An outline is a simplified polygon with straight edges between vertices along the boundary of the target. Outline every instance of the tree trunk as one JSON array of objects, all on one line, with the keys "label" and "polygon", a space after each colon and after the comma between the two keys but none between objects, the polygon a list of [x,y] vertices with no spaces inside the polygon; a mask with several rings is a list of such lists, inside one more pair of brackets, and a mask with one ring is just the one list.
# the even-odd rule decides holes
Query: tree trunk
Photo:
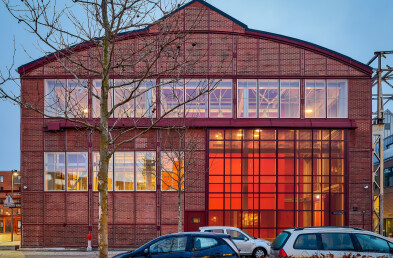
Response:
[{"label": "tree trunk", "polygon": [[109,76],[110,66],[109,43],[111,35],[110,26],[109,26],[107,10],[107,0],[102,0],[101,4],[103,24],[105,32],[103,39],[103,67],[100,106],[100,163],[98,179],[99,177],[99,221],[98,230],[99,258],[108,258],[108,168],[110,156],[108,154],[109,139],[108,120],[109,120],[108,109]]},{"label": "tree trunk", "polygon": [[182,211],[181,198],[181,186],[179,186],[178,191],[178,232],[182,232],[182,214],[181,209]]}]

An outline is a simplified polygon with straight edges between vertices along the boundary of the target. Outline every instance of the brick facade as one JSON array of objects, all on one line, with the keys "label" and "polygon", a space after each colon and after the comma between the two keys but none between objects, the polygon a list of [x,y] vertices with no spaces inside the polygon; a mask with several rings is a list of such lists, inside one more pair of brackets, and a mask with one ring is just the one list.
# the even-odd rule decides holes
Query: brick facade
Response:
[{"label": "brick facade", "polygon": [[[342,128],[336,126],[328,119],[304,119],[304,113],[300,118],[279,122],[269,119],[253,119],[247,127],[277,127],[273,123],[280,123],[279,127],[290,128],[335,128],[344,129],[346,133],[346,225],[371,229],[371,69],[348,58],[314,45],[285,37],[251,30],[201,1],[192,1],[191,4],[168,17],[160,23],[172,23],[181,28],[189,26],[192,31],[183,42],[185,49],[181,54],[199,61],[186,66],[184,75],[218,78],[269,78],[284,79],[288,78],[307,79],[348,79],[348,119],[338,119],[339,123],[343,122],[353,125]],[[88,152],[90,157],[94,151],[99,151],[99,136],[83,128],[63,127],[59,130],[49,130],[50,120],[29,109],[22,108],[21,117],[21,156],[22,184],[29,187],[22,191],[22,247],[86,246],[86,235],[92,230],[93,246],[97,246],[98,194],[89,187],[89,191],[79,192],[44,192],[44,152]],[[158,190],[153,192],[109,192],[109,246],[138,246],[160,235],[177,231],[177,194]],[[199,174],[206,169],[206,128],[215,124],[204,119],[201,125],[194,121],[190,121],[194,129],[191,135],[197,134],[198,150],[191,155],[198,155],[198,163],[187,171],[186,191],[183,197],[184,211],[206,211],[207,192],[205,177]],[[24,66],[19,71],[22,77],[22,98],[28,102],[35,103],[37,109],[43,110],[44,78],[71,78],[56,60],[49,59]],[[150,150],[158,152],[165,147],[165,139],[160,138],[164,134],[159,128],[148,132],[132,142],[122,146],[119,150]],[[137,51],[143,40],[157,40],[153,33],[159,29],[153,26],[149,28],[151,35],[145,34],[141,36],[131,32],[117,43],[117,51]],[[227,127],[248,123],[237,119],[223,119],[221,124],[228,123]],[[145,67],[140,63],[124,73],[142,73]],[[171,60],[161,57],[155,70],[170,64]],[[74,57],[80,59],[88,52],[93,54],[96,49],[86,49]],[[89,185],[92,184],[92,165],[89,161]],[[75,68],[76,73],[85,78],[90,76]],[[96,63],[85,60],[87,66],[96,67]],[[200,20],[195,24],[194,15],[199,13]],[[368,190],[363,189],[365,185],[369,185]],[[190,44],[195,44],[196,48],[191,48]],[[232,117],[236,117],[235,109]]]}]

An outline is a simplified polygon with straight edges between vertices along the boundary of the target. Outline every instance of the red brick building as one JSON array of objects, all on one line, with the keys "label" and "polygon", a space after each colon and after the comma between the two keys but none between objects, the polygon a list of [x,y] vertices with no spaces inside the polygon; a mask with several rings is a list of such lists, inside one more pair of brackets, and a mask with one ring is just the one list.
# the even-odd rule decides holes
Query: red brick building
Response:
[{"label": "red brick building", "polygon": [[[239,227],[257,237],[272,239],[284,228],[296,226],[341,225],[371,228],[371,68],[353,59],[314,44],[280,35],[254,30],[203,1],[195,0],[166,17],[161,23],[176,21],[181,29],[198,17],[202,20],[193,26],[179,49],[179,54],[192,53],[191,46],[197,46],[198,63],[182,72],[179,94],[186,94],[196,81],[208,84],[216,80],[216,87],[209,95],[198,100],[199,112],[191,111],[191,115],[180,112],[191,129],[187,132],[186,143],[192,139],[198,143],[193,155],[199,161],[187,169],[183,202],[185,230],[194,230],[203,225],[229,225]],[[33,111],[21,108],[21,155],[22,185],[28,188],[22,190],[22,247],[85,246],[87,232],[92,231],[93,245],[97,245],[98,197],[96,189],[97,153],[99,149],[99,138],[97,134],[61,120],[49,119]],[[109,246],[137,246],[160,235],[177,231],[177,197],[175,192],[167,191],[159,181],[164,177],[162,152],[170,147],[165,142],[169,138],[164,127],[177,119],[169,115],[159,126],[117,150],[111,166],[109,201]],[[59,81],[72,87],[72,77],[53,56],[49,56],[18,68],[22,78],[22,98],[37,102],[43,111],[45,102]],[[156,40],[157,26],[152,26],[140,31],[125,33],[118,39],[118,55],[136,49],[142,40]],[[170,106],[170,101],[163,99],[167,88],[163,87],[152,94],[146,94],[144,101],[153,101],[159,110]],[[97,104],[91,94],[85,93],[84,118],[94,120]],[[99,87],[99,78],[86,74],[80,74],[89,87]],[[74,51],[91,51],[86,43],[76,47]],[[149,82],[153,84],[172,77],[168,74]],[[159,62],[167,65],[171,60],[163,56]],[[140,73],[144,67],[133,67],[135,74]],[[86,66],[94,66],[94,61],[86,60]],[[125,79],[119,75],[113,75],[112,80]],[[145,110],[153,119],[156,113]],[[139,109],[135,109],[132,116],[136,117]],[[194,102],[188,106],[192,111]]]},{"label": "red brick building", "polygon": [[[11,233],[13,227],[14,235],[14,239],[19,239],[20,237],[16,236],[21,234],[21,207],[20,209],[21,201],[21,195],[20,172],[0,171],[0,234]],[[8,195],[12,195],[16,206],[13,210],[13,216],[12,216],[12,209],[8,207],[4,207],[3,204],[5,200]],[[14,177],[13,184],[13,189],[11,188],[12,180],[12,176]],[[11,218],[13,217],[13,225],[11,223]]]}]

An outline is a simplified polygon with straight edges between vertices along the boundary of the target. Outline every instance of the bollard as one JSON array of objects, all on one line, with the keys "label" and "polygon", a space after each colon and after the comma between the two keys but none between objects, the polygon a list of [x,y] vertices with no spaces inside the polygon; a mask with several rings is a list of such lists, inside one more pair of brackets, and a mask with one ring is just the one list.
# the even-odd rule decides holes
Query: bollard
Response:
[{"label": "bollard", "polygon": [[87,235],[88,243],[87,251],[92,251],[91,240],[91,234],[90,233]]}]

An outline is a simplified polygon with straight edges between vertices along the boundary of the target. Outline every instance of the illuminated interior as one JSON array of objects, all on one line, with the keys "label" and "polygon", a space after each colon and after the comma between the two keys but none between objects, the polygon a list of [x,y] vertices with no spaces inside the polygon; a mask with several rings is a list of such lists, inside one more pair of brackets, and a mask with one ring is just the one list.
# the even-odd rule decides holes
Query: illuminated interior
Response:
[{"label": "illuminated interior", "polygon": [[208,204],[208,225],[218,225],[233,226],[241,228],[253,236],[272,239],[283,229],[291,227],[332,225],[343,226],[344,220],[344,130],[336,130],[236,129],[215,129],[209,131],[209,181]]}]

